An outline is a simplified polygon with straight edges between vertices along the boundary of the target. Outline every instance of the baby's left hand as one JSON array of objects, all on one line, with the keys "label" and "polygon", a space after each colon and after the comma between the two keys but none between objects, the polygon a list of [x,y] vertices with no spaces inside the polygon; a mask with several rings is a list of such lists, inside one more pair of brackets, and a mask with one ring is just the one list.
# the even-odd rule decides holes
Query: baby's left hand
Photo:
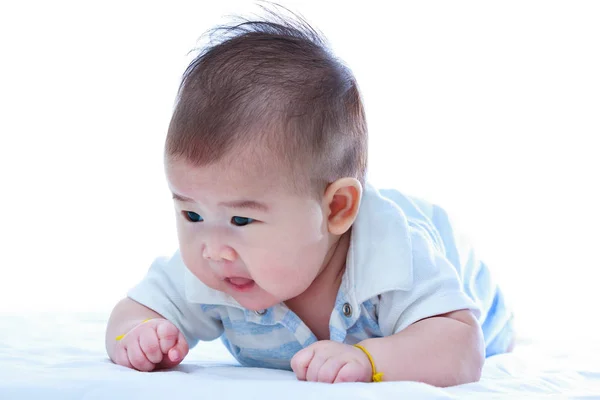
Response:
[{"label": "baby's left hand", "polygon": [[324,340],[315,343],[295,354],[291,361],[291,366],[297,377],[300,380],[329,383],[348,382],[372,382],[372,368],[369,360],[363,351],[353,346],[332,341]]}]

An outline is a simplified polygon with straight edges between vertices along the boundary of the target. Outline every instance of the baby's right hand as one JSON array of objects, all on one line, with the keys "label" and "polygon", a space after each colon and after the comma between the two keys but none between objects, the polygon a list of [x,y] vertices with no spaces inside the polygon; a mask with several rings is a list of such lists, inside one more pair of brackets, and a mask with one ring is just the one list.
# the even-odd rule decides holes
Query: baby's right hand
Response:
[{"label": "baby's right hand", "polygon": [[187,354],[189,350],[187,342],[182,334],[172,323],[165,319],[159,318],[155,318],[140,324],[131,329],[122,339],[118,340],[117,344],[115,348],[114,360],[116,364],[142,371],[151,371],[157,369],[161,369],[170,368],[179,364]]}]

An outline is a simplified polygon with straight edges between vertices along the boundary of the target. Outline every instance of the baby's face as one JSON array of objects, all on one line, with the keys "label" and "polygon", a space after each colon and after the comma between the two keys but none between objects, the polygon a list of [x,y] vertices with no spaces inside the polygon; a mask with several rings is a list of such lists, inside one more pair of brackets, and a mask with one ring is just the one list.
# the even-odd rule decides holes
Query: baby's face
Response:
[{"label": "baby's face", "polygon": [[307,289],[321,270],[330,247],[332,238],[327,229],[325,206],[307,193],[306,197],[300,197],[286,190],[276,168],[257,171],[223,162],[207,167],[193,167],[181,160],[166,163],[166,175],[169,186],[174,195],[178,237],[183,261],[191,272],[207,286],[229,294],[245,308],[253,310],[264,309],[297,296]]}]

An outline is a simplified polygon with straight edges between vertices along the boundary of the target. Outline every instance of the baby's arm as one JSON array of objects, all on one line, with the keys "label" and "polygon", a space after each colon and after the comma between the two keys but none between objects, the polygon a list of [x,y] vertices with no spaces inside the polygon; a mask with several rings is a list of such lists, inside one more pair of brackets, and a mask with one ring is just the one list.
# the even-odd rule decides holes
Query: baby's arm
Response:
[{"label": "baby's arm", "polygon": [[456,269],[445,256],[443,252],[422,230],[415,227],[411,234],[413,273],[413,283],[410,291],[398,290],[385,293],[379,296],[378,319],[384,337],[364,340],[364,347],[372,354],[377,370],[383,372],[385,380],[416,380],[439,386],[455,385],[477,381],[480,377],[485,355],[484,339],[479,320],[480,312],[479,305],[463,292],[461,280]]},{"label": "baby's arm", "polygon": [[473,382],[479,380],[484,360],[483,341],[481,330],[471,310],[459,310],[444,314],[425,318],[413,323],[397,333],[381,338],[368,339],[355,346],[327,340],[317,342],[298,352],[291,360],[291,366],[299,380],[330,383],[345,382],[395,381],[418,381],[443,387]]},{"label": "baby's arm", "polygon": [[114,362],[113,353],[117,342],[115,338],[120,335],[127,333],[133,328],[141,323],[145,320],[155,318],[163,318],[162,316],[150,309],[128,298],[124,298],[114,307],[109,319],[106,331],[105,344],[108,355]]},{"label": "baby's arm", "polygon": [[189,347],[183,336],[175,326],[165,319],[161,315],[129,298],[125,298],[116,305],[112,312],[107,326],[105,342],[107,352],[111,360],[117,364],[145,371],[157,369],[170,368],[180,363],[187,354]]},{"label": "baby's arm", "polygon": [[111,359],[118,364],[146,371],[163,368],[169,368],[181,362],[191,348],[195,346],[199,340],[209,341],[217,338],[223,333],[223,326],[217,311],[206,311],[201,304],[188,302],[186,291],[186,273],[192,278],[191,284],[200,285],[204,290],[209,290],[190,274],[177,251],[170,259],[161,257],[155,259],[143,280],[127,293],[127,297],[116,305],[109,320],[106,332],[106,350]]},{"label": "baby's arm", "polygon": [[372,356],[375,361],[377,370],[384,373],[384,380],[389,381],[407,380],[418,381],[437,386],[444,387],[479,381],[484,361],[484,344],[482,332],[477,320],[470,310],[461,310],[424,319],[416,322],[396,334],[381,338],[368,339],[360,343]]}]

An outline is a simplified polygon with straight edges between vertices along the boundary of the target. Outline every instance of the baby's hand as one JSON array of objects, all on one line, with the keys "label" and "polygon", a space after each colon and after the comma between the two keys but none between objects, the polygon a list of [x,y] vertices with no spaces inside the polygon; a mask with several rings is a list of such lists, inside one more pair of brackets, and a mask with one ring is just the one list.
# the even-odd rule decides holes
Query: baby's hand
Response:
[{"label": "baby's hand", "polygon": [[291,361],[291,366],[296,375],[299,380],[330,383],[347,382],[372,382],[372,368],[369,360],[363,351],[353,346],[332,341],[326,340],[317,342],[302,350],[295,354]]},{"label": "baby's hand", "polygon": [[155,369],[161,369],[170,368],[180,363],[188,353],[189,349],[188,345],[183,335],[172,323],[165,319],[160,318],[156,318],[147,321],[136,326],[124,335],[122,339],[118,340],[115,350],[114,359],[116,364],[143,371],[151,371]]}]

